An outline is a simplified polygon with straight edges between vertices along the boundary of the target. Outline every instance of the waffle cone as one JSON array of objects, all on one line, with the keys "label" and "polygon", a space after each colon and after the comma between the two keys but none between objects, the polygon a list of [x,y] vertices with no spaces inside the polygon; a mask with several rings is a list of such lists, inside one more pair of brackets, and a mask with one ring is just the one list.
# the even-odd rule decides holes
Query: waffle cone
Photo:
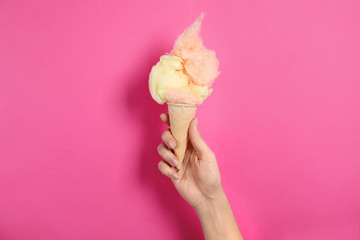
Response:
[{"label": "waffle cone", "polygon": [[178,169],[180,169],[182,165],[189,138],[188,137],[188,131],[190,122],[194,119],[197,107],[196,105],[195,105],[169,103],[168,104],[168,108],[171,132],[174,137],[176,141],[176,146],[174,150],[175,154],[179,161]]}]

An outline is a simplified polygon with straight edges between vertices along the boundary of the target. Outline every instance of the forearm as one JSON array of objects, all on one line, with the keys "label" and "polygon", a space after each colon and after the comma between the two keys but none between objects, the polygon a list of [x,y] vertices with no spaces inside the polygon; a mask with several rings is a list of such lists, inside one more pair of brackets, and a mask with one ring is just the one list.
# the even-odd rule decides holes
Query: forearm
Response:
[{"label": "forearm", "polygon": [[225,240],[229,239],[234,240],[241,240],[243,239],[240,232],[233,214],[230,205],[226,196],[222,188],[217,195],[212,199],[205,202],[199,206],[195,208],[201,222],[204,234],[206,240]]}]

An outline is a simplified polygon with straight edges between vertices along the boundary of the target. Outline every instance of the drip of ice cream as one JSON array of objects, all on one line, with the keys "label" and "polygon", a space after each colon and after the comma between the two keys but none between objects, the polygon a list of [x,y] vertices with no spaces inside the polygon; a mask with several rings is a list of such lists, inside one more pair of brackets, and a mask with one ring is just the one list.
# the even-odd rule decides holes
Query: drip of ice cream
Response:
[{"label": "drip of ice cream", "polygon": [[167,102],[186,104],[192,104],[199,105],[211,94],[212,90],[210,87],[219,74],[218,68],[219,64],[214,51],[205,48],[199,35],[201,24],[204,14],[201,14],[192,25],[183,32],[176,41],[173,49],[170,54],[161,56],[160,60],[152,69],[149,78],[149,84],[150,92],[154,100],[160,104]]}]

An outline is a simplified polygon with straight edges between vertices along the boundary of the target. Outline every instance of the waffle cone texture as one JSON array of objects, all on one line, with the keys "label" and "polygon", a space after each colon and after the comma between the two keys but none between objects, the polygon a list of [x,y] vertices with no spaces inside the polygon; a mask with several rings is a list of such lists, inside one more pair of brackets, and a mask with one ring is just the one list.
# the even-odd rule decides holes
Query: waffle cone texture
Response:
[{"label": "waffle cone texture", "polygon": [[178,169],[180,169],[183,163],[185,153],[189,139],[188,132],[189,126],[192,120],[194,119],[197,107],[196,105],[195,105],[169,103],[168,104],[168,109],[170,124],[171,132],[174,137],[176,141],[176,146],[174,150],[175,154],[178,159],[179,163]]}]

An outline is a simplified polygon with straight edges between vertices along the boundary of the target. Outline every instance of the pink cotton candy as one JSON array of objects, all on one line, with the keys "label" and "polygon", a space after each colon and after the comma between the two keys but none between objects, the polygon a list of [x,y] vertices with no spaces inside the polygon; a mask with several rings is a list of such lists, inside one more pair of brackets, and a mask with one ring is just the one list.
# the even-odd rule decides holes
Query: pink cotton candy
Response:
[{"label": "pink cotton candy", "polygon": [[217,60],[215,52],[211,50],[205,48],[199,35],[201,24],[204,14],[202,13],[191,26],[184,31],[179,37],[176,41],[173,49],[170,54],[177,56],[184,60],[184,66],[187,74],[191,77],[192,81],[195,85],[202,86],[206,86],[210,87],[214,81],[220,73],[218,70],[219,65],[219,61]]}]

